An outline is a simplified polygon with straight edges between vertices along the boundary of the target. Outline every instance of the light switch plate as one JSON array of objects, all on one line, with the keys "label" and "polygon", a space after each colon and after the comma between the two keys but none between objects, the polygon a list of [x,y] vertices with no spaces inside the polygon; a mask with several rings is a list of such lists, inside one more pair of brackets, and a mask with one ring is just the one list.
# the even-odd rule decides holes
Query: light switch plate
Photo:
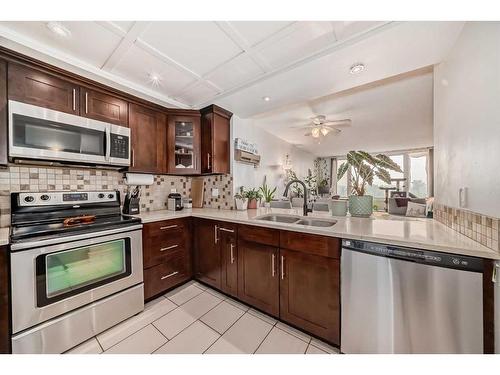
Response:
[{"label": "light switch plate", "polygon": [[218,197],[219,195],[219,189],[217,188],[212,188],[212,197]]}]

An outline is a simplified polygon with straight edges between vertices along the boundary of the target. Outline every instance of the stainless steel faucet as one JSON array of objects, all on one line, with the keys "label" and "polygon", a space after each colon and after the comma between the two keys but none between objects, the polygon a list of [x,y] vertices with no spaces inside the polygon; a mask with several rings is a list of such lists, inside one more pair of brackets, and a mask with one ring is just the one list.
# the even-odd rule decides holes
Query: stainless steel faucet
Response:
[{"label": "stainless steel faucet", "polygon": [[307,194],[307,188],[304,182],[300,180],[296,179],[291,181],[286,185],[285,190],[283,196],[286,197],[288,196],[288,192],[289,188],[292,184],[297,183],[301,184],[303,187],[304,194],[302,195],[304,196],[303,213],[304,216],[307,216],[308,212],[313,212],[311,211],[313,210],[308,208]]}]

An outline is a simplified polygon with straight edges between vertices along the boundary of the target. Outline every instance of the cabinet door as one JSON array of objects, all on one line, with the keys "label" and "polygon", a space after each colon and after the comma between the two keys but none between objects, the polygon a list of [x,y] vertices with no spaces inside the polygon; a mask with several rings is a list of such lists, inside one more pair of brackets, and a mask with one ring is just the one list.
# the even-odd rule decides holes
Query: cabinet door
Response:
[{"label": "cabinet door", "polygon": [[126,101],[104,93],[85,88],[80,88],[82,108],[80,112],[82,116],[122,126],[128,126],[128,104]]},{"label": "cabinet door", "polygon": [[216,288],[221,289],[221,254],[219,241],[218,222],[210,220],[196,219],[194,223],[194,272],[196,278]]},{"label": "cabinet door", "polygon": [[8,142],[7,129],[8,120],[7,99],[7,64],[5,60],[0,60],[0,165],[7,165],[8,161],[8,157],[7,146]]},{"label": "cabinet door", "polygon": [[202,158],[201,163],[202,169],[202,173],[217,173],[226,174],[230,173],[230,121],[232,113],[214,105],[212,105],[201,110],[202,116],[201,120],[202,136]]},{"label": "cabinet door", "polygon": [[238,270],[238,256],[236,224],[228,223],[220,223],[219,232],[219,239],[220,243],[222,260],[221,261],[221,287],[224,292],[233,296],[237,296]]},{"label": "cabinet door", "polygon": [[165,114],[134,104],[130,104],[129,109],[129,126],[131,130],[132,146],[132,160],[129,170],[138,172],[161,173],[165,173],[166,165],[165,155],[166,147],[166,118]]},{"label": "cabinet door", "polygon": [[61,78],[19,65],[10,63],[8,67],[8,94],[10,99],[43,107],[77,115],[79,114],[79,86]]},{"label": "cabinet door", "polygon": [[247,303],[273,316],[278,316],[279,312],[279,281],[277,269],[278,263],[278,249],[271,246],[239,240],[238,243],[238,297]]},{"label": "cabinet door", "polygon": [[340,273],[339,260],[315,255],[280,249],[280,318],[315,335],[335,344],[339,344],[340,316]]},{"label": "cabinet door", "polygon": [[200,118],[196,116],[182,116],[170,115],[168,122],[168,173],[181,174],[201,174],[201,164],[200,166],[201,157],[200,153],[201,149],[201,137]]},{"label": "cabinet door", "polygon": [[10,353],[10,321],[9,298],[9,265],[8,261],[9,255],[9,251],[8,246],[2,246],[0,249],[0,354],[5,354]]}]

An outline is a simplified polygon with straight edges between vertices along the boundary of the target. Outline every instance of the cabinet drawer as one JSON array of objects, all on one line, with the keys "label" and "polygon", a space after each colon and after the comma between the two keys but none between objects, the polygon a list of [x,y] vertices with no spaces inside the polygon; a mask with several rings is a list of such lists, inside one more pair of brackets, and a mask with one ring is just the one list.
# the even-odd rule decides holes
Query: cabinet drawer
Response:
[{"label": "cabinet drawer", "polygon": [[183,219],[176,219],[161,221],[150,223],[144,224],[143,228],[143,232],[145,237],[153,237],[167,235],[175,235],[181,231],[185,230],[189,228],[189,222],[187,217]]},{"label": "cabinet drawer", "polygon": [[340,258],[340,239],[338,238],[318,235],[295,232],[287,231],[281,231],[280,236],[280,248],[299,251],[311,254],[335,258]]},{"label": "cabinet drawer", "polygon": [[144,267],[147,268],[158,264],[164,262],[164,258],[173,253],[180,251],[184,252],[189,251],[189,247],[183,231],[175,233],[171,236],[167,234],[162,236],[149,237],[143,240],[143,249]]},{"label": "cabinet drawer", "polygon": [[257,226],[239,225],[238,230],[238,238],[245,241],[267,245],[277,247],[279,246],[279,239],[280,235],[278,230],[260,227]]},{"label": "cabinet drawer", "polygon": [[159,264],[148,269],[144,270],[144,279],[145,299],[150,298],[167,290],[177,285],[190,277],[189,272],[188,259],[183,252],[177,252],[166,257],[164,263]]}]

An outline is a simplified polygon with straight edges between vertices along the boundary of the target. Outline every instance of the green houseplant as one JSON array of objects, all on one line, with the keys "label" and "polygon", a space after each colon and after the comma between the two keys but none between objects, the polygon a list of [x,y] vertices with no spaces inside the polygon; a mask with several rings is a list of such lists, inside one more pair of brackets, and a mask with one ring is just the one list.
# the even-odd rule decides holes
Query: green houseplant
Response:
[{"label": "green houseplant", "polygon": [[263,184],[260,188],[260,191],[262,194],[265,204],[266,207],[269,207],[272,200],[277,189],[277,187],[274,187],[274,189],[271,189],[267,184],[265,180]]},{"label": "green houseplant", "polygon": [[248,198],[246,197],[246,193],[243,187],[244,186],[241,186],[238,191],[238,193],[234,195],[236,209],[239,210],[246,210],[248,206]]},{"label": "green houseplant", "polygon": [[262,194],[258,188],[251,188],[245,192],[245,196],[248,200],[248,208],[251,209],[256,209],[258,204],[258,201],[262,198]]},{"label": "green houseplant", "polygon": [[366,185],[372,185],[374,177],[378,178],[389,185],[391,184],[391,177],[389,171],[403,172],[397,163],[384,154],[372,155],[364,151],[350,151],[347,155],[347,160],[338,168],[337,177],[337,181],[342,178],[349,168],[351,169],[351,184],[352,190],[349,199],[349,212],[354,216],[366,217],[371,215],[373,211],[373,197],[369,195],[365,195]]}]

